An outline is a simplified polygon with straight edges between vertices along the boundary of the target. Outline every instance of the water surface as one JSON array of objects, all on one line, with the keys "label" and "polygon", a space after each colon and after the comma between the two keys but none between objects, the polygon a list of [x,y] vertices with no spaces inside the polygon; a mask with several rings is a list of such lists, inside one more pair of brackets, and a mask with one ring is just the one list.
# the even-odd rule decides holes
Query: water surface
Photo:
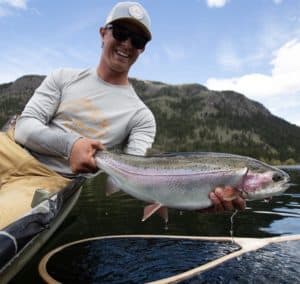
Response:
[{"label": "water surface", "polygon": [[[109,235],[138,234],[188,235],[193,236],[229,236],[231,227],[230,217],[232,213],[214,214],[200,214],[196,212],[169,210],[169,223],[167,227],[159,216],[153,216],[145,222],[141,222],[143,211],[144,203],[134,199],[123,193],[118,193],[110,197],[106,197],[103,191],[105,176],[103,175],[87,182],[78,202],[62,225],[48,242],[15,278],[11,283],[42,283],[37,271],[37,266],[41,258],[49,251],[61,245],[80,239]],[[189,280],[190,283],[266,283],[268,274],[272,270],[272,283],[300,283],[300,259],[299,240],[290,244],[275,244],[253,253],[248,254],[237,260],[233,260],[200,276]],[[292,182],[299,185],[291,187],[285,194],[273,198],[272,202],[256,201],[248,202],[246,210],[235,215],[233,229],[235,237],[253,237],[258,238],[294,234],[300,234],[300,169],[287,169],[292,178]],[[180,263],[186,270],[185,261],[190,262],[190,255],[188,246],[180,244]],[[149,273],[155,270],[155,262],[152,267],[146,258],[143,262],[139,261],[141,265],[145,265]],[[112,261],[115,257],[108,249],[104,258]],[[199,255],[206,255],[207,249],[199,246],[197,251]],[[259,277],[254,268],[259,268],[262,276],[260,282]],[[96,265],[90,262],[90,269],[96,269]],[[178,263],[178,259],[173,254],[172,258]],[[67,267],[68,263],[63,261],[62,266]],[[120,254],[118,258],[127,257]],[[222,254],[224,249],[219,247]],[[85,264],[87,260],[82,256]],[[102,283],[99,279],[95,283]],[[73,252],[68,256],[77,254]],[[284,278],[289,274],[290,278]],[[111,278],[110,283],[114,283]]]}]

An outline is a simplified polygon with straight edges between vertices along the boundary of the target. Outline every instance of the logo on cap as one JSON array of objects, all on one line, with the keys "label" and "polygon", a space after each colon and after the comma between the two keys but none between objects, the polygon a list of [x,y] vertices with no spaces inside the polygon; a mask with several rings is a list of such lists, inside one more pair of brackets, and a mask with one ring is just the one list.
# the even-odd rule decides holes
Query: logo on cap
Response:
[{"label": "logo on cap", "polygon": [[129,14],[133,17],[139,20],[143,18],[144,17],[144,13],[142,9],[137,5],[132,5],[134,6],[129,7]]}]

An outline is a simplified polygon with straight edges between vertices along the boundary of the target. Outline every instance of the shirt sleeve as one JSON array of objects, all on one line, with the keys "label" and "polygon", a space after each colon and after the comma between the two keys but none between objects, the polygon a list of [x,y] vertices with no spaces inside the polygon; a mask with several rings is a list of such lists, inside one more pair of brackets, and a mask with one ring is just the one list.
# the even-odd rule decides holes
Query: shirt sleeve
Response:
[{"label": "shirt sleeve", "polygon": [[156,124],[155,119],[152,113],[149,109],[145,108],[137,113],[134,117],[130,124],[131,129],[129,134],[128,143],[124,150],[125,153],[135,155],[142,155],[140,156],[146,155],[147,149],[151,148],[152,144],[153,144],[156,132]]},{"label": "shirt sleeve", "polygon": [[64,86],[62,78],[62,70],[57,70],[50,74],[37,89],[25,107],[16,124],[15,133],[15,138],[17,142],[23,145],[30,150],[43,154],[68,158],[70,154],[73,144],[81,135],[74,133],[69,133],[57,128],[51,128],[51,120],[55,115],[61,100],[62,91]]}]

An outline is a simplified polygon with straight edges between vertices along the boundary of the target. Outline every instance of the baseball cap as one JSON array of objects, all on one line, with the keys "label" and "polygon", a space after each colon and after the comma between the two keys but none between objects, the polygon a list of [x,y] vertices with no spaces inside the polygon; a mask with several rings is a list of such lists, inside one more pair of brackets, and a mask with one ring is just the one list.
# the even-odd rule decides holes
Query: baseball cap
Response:
[{"label": "baseball cap", "polygon": [[140,3],[136,2],[119,2],[113,7],[108,16],[106,19],[105,25],[106,25],[118,20],[125,20],[129,22],[131,22],[138,26],[144,31],[150,41],[152,37],[150,30],[151,21],[149,15],[142,5]]}]

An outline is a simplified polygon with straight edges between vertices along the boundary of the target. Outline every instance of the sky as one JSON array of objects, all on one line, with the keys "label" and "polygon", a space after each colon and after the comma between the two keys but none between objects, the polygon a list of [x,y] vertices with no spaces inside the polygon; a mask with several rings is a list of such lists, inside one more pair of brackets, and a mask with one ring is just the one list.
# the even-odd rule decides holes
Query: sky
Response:
[{"label": "sky", "polygon": [[[260,102],[274,114],[300,127],[300,0],[144,0],[139,2],[146,8],[151,18],[152,41],[148,43],[145,50],[131,70],[129,76],[144,80],[152,80],[172,84],[182,84],[197,83],[205,86],[212,90],[232,90],[243,94],[253,100]],[[101,42],[99,30],[110,10],[118,1],[104,0],[0,0],[0,84],[13,81],[24,75],[33,74],[46,75],[53,70],[61,67],[86,68],[97,66],[101,53]]]}]

